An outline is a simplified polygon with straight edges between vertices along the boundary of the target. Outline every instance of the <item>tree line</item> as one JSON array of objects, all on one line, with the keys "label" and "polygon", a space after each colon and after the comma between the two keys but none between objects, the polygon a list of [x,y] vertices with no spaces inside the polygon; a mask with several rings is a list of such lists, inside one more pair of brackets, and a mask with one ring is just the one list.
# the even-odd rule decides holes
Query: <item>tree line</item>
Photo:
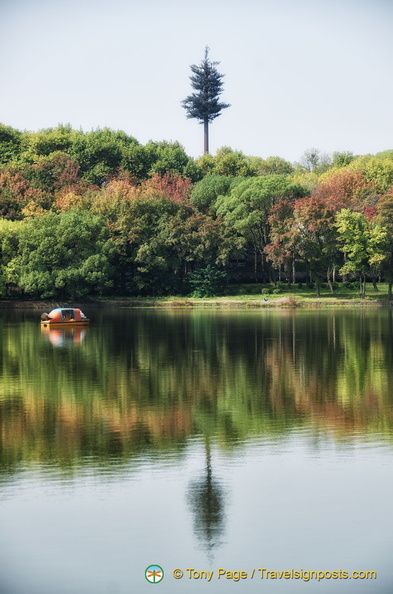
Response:
[{"label": "tree line", "polygon": [[87,132],[73,130],[69,125],[33,132],[22,132],[0,124],[0,297],[5,298],[41,298],[72,299],[90,295],[144,295],[191,294],[203,296],[216,293],[225,282],[312,282],[319,294],[321,283],[326,282],[333,293],[337,280],[357,280],[364,295],[366,279],[388,281],[391,297],[393,273],[393,151],[359,157],[345,151],[326,155],[315,149],[308,150],[299,162],[293,164],[279,157],[252,157],[227,147],[195,160],[188,156],[181,144],[149,141],[145,146],[124,132],[104,129]]}]

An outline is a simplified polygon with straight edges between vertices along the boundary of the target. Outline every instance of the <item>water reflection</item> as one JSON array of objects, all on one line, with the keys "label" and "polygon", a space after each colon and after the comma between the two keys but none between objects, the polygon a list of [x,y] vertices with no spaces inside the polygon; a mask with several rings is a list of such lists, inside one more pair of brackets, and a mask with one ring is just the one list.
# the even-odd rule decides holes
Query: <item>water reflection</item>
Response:
[{"label": "water reflection", "polygon": [[[393,379],[393,328],[391,311],[319,312],[258,312],[146,311],[96,311],[89,332],[79,329],[68,335],[63,331],[42,339],[37,321],[25,314],[22,322],[0,318],[1,337],[0,342],[0,464],[9,470],[23,463],[38,461],[73,468],[86,458],[105,464],[115,460],[136,460],[146,450],[160,456],[182,451],[191,436],[207,436],[225,448],[232,448],[251,439],[285,439],[291,430],[330,431],[337,441],[345,439],[349,442],[360,435],[391,442],[393,423],[392,395],[388,388]],[[65,349],[53,348],[61,344],[71,346]]]},{"label": "water reflection", "polygon": [[221,484],[213,477],[210,440],[206,436],[205,443],[206,464],[204,476],[192,481],[188,490],[188,500],[194,521],[194,531],[197,538],[202,543],[202,547],[207,553],[209,561],[212,562],[214,558],[214,553],[222,543],[222,536],[224,532],[224,527],[225,515],[224,511],[225,503],[225,492]]},{"label": "water reflection", "polygon": [[85,337],[86,331],[87,333],[87,328],[74,327],[60,328],[51,328],[50,325],[41,325],[41,332],[42,336],[46,338],[54,347],[60,347],[72,345],[76,346],[81,344]]},{"label": "water reflection", "polygon": [[[380,592],[389,591],[392,540],[390,467],[393,429],[392,385],[393,331],[391,310],[339,312],[262,311],[87,311],[92,322],[85,336],[59,334],[55,340],[41,334],[38,317],[31,312],[0,313],[0,520],[1,526],[0,591],[72,594],[103,591],[110,578],[122,591],[142,591],[146,564],[157,560],[168,572],[160,590],[168,594],[176,589],[169,567],[248,569],[254,567],[321,569],[377,570]],[[359,582],[334,583],[336,593],[358,592]],[[210,583],[211,592],[227,590],[226,582]],[[303,593],[305,583],[293,583],[290,591]],[[288,590],[289,583],[276,581],[277,591]],[[247,588],[261,589],[260,581],[247,581]],[[317,587],[327,593],[332,584],[326,581]]]}]

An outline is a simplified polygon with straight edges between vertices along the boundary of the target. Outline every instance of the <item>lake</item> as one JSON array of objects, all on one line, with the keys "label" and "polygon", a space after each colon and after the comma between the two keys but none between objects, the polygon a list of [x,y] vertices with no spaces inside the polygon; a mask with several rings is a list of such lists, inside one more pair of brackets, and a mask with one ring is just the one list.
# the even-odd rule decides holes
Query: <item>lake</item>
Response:
[{"label": "lake", "polygon": [[325,594],[386,593],[393,591],[393,470],[393,313],[390,309],[326,310],[300,310],[100,309],[84,308],[92,323],[86,330],[42,331],[38,311],[0,311],[0,594],[117,594],[150,592],[154,585],[161,594],[188,592],[259,592],[297,594],[316,592]]}]

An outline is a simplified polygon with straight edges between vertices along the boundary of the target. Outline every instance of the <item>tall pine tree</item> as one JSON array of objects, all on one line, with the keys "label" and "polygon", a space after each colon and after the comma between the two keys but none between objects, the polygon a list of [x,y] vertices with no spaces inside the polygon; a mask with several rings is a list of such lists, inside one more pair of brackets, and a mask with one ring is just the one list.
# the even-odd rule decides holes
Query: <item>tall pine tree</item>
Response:
[{"label": "tall pine tree", "polygon": [[209,123],[221,114],[221,110],[230,106],[228,103],[219,103],[219,96],[223,91],[223,84],[222,79],[224,75],[219,73],[216,68],[219,62],[211,62],[208,57],[209,49],[206,45],[205,52],[205,56],[200,65],[191,65],[191,69],[193,74],[190,78],[192,87],[196,92],[191,94],[182,101],[182,106],[187,110],[187,118],[194,118],[204,125],[204,153],[209,153]]}]

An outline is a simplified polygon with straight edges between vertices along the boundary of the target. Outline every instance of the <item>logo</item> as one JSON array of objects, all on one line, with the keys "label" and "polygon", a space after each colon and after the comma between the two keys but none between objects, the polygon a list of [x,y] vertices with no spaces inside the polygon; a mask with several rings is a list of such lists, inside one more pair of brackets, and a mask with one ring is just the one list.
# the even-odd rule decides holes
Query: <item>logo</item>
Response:
[{"label": "logo", "polygon": [[146,568],[145,572],[145,576],[146,580],[152,583],[158,583],[163,579],[164,575],[164,571],[160,566],[156,565],[151,565]]}]

